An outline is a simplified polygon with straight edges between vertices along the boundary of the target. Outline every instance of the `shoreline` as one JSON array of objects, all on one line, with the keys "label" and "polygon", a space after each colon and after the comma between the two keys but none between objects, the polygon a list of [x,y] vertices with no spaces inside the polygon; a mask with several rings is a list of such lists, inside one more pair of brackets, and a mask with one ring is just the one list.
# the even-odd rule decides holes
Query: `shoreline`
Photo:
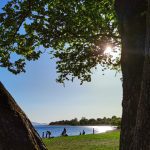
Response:
[{"label": "shoreline", "polygon": [[54,138],[67,137],[72,137],[81,136],[92,135],[105,134],[106,133],[117,132],[121,130],[116,128],[111,130],[110,130],[99,133],[94,133],[94,134],[92,133],[88,133],[84,135],[83,134],[79,135],[73,135],[61,136],[62,135],[58,136],[53,136],[49,138],[41,138],[44,139],[50,139]]},{"label": "shoreline", "polygon": [[49,124],[46,126],[73,126],[71,127],[78,126],[82,126],[80,127],[85,126],[94,126],[92,127],[97,126],[107,126],[118,127],[114,125],[109,125],[111,124],[107,125],[109,124],[97,125],[49,125]]}]

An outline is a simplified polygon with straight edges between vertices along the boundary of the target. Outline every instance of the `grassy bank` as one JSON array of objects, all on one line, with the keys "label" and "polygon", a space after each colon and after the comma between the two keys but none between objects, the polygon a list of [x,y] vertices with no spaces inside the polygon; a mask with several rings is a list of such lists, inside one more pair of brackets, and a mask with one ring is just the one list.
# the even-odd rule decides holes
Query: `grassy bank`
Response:
[{"label": "grassy bank", "polygon": [[104,134],[86,135],[77,136],[63,137],[59,137],[51,139],[43,139],[44,143],[45,143],[48,149],[49,150],[118,150],[119,142],[119,131],[115,131],[111,132],[105,133]]}]

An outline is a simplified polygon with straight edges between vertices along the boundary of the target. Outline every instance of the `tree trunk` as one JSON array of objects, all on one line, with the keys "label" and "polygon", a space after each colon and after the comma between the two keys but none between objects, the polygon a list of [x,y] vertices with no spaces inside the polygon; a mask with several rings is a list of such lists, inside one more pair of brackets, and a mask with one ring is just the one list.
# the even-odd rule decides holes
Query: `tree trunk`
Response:
[{"label": "tree trunk", "polygon": [[121,127],[120,146],[120,150],[129,150],[130,146],[133,144],[133,140],[136,123],[137,112],[137,108],[139,103],[141,87],[142,75],[143,71],[144,57],[145,41],[146,25],[145,21],[146,19],[145,14],[141,15],[146,6],[145,5],[145,0],[116,0],[115,5],[116,13],[117,13],[120,30],[120,32],[122,39],[122,46],[121,63],[123,79],[123,100],[122,105],[123,109]]},{"label": "tree trunk", "polygon": [[150,150],[150,58],[146,58],[144,65],[143,79],[141,89],[140,101],[139,102],[137,116],[135,132],[133,142],[130,148],[130,150]]},{"label": "tree trunk", "polygon": [[148,0],[147,19],[146,35],[145,50],[145,59],[143,72],[143,76],[141,88],[140,99],[138,107],[136,123],[136,125],[133,143],[131,146],[130,150],[149,150],[150,148],[150,28],[149,30],[150,24],[150,0]]},{"label": "tree trunk", "polygon": [[19,106],[16,103],[12,97],[1,83],[0,84],[0,150],[46,150],[46,148],[42,141],[41,140],[38,134],[33,127],[31,123]]}]

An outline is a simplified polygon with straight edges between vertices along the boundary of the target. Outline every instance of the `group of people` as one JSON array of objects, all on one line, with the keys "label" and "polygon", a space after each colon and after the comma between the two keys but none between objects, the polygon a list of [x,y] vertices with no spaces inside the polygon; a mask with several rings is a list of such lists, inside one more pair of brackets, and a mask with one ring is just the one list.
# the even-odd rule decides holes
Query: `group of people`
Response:
[{"label": "group of people", "polygon": [[44,131],[42,134],[42,138],[53,138],[51,136],[51,132],[50,131],[46,131],[46,135]]},{"label": "group of people", "polygon": [[[44,131],[42,134],[42,138],[54,138],[51,136],[51,132],[50,131],[46,131],[46,135]],[[66,128],[64,128],[61,134],[61,136],[68,136],[67,133],[67,132]]]},{"label": "group of people", "polygon": [[[46,131],[46,135],[44,131],[42,134],[42,138],[54,138],[51,136],[51,132],[50,131]],[[64,128],[61,134],[61,136],[68,136],[66,128]],[[81,131],[79,135],[85,135],[85,131],[83,130],[81,134]],[[93,134],[95,134],[94,127],[93,129]]]},{"label": "group of people", "polygon": [[81,134],[81,131],[79,135],[85,135],[85,131],[83,130]]},{"label": "group of people", "polygon": [[[81,131],[79,135],[85,135],[85,131],[83,130],[81,134]],[[95,134],[95,131],[93,127],[93,134]]]}]

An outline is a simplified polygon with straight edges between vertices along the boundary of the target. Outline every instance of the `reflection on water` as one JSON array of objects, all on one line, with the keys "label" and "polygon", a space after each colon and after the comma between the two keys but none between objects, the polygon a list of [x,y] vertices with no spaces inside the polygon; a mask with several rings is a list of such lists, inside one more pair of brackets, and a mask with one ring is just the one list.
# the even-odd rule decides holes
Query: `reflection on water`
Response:
[{"label": "reflection on water", "polygon": [[50,135],[56,137],[60,136],[64,128],[66,128],[67,132],[67,133],[69,136],[78,135],[83,132],[84,129],[86,135],[87,134],[92,134],[93,132],[93,127],[94,129],[95,134],[100,133],[107,132],[105,131],[110,131],[116,129],[116,127],[112,126],[56,126],[40,125],[36,125],[34,126],[37,131],[41,137],[42,135],[42,133],[48,131],[49,131],[53,134]]}]

